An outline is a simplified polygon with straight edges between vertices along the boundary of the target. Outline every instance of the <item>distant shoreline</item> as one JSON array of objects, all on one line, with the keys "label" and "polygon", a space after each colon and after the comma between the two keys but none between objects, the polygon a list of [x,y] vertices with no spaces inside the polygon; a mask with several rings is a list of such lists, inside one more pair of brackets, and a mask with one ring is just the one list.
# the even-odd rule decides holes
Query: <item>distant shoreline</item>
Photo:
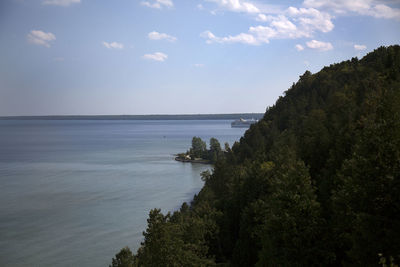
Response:
[{"label": "distant shoreline", "polygon": [[0,120],[232,120],[241,118],[246,119],[261,119],[265,113],[234,113],[232,114],[186,114],[164,115],[59,115],[37,116],[0,116]]}]

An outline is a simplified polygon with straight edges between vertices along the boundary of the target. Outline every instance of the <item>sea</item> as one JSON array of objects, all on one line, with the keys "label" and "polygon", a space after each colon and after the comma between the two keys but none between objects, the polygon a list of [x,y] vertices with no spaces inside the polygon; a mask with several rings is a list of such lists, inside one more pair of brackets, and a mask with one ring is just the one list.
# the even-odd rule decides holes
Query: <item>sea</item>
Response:
[{"label": "sea", "polygon": [[115,255],[122,247],[129,246],[134,253],[143,241],[142,232],[146,230],[148,214],[151,209],[158,208],[165,213],[178,210],[183,202],[190,202],[203,186],[200,173],[208,169],[213,169],[211,165],[176,162],[173,155],[190,149],[192,136],[198,136],[208,142],[211,137],[217,138],[223,146],[226,141],[231,145],[243,135],[246,129],[230,127],[231,120],[0,120],[0,266],[108,266]]}]

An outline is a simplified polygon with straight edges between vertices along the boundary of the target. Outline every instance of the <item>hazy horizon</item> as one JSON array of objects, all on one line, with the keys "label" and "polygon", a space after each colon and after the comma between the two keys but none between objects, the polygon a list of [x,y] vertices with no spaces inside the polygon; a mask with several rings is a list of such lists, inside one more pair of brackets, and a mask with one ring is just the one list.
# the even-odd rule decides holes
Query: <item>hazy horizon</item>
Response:
[{"label": "hazy horizon", "polygon": [[262,113],[278,99],[307,70],[315,73],[325,66],[355,57],[360,58],[381,45],[400,44],[400,2],[387,0],[330,1],[324,0],[279,1],[243,0],[122,0],[116,1],[96,0],[3,0],[0,5],[0,116],[42,116],[52,114],[62,115],[133,114],[137,115],[160,114],[203,114]]},{"label": "hazy horizon", "polygon": [[100,117],[104,116],[106,117],[111,116],[109,117],[138,116],[200,116],[211,115],[209,116],[216,115],[244,115],[259,114],[263,114],[266,112],[240,112],[238,113],[192,113],[170,114],[166,114],[168,113],[162,114],[109,114],[95,114],[91,115],[87,114],[74,114],[76,115],[68,114],[62,114],[64,115],[56,114],[34,115],[28,114],[30,115],[8,115],[4,116],[0,115],[0,117]]}]

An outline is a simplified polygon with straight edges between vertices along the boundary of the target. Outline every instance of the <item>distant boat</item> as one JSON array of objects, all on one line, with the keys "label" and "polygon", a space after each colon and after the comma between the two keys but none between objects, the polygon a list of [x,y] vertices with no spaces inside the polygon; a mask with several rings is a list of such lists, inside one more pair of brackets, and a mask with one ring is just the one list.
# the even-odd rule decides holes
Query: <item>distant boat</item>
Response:
[{"label": "distant boat", "polygon": [[236,128],[249,128],[250,126],[251,125],[257,122],[258,121],[254,119],[246,120],[242,118],[238,119],[240,120],[236,120],[231,123],[231,127]]}]

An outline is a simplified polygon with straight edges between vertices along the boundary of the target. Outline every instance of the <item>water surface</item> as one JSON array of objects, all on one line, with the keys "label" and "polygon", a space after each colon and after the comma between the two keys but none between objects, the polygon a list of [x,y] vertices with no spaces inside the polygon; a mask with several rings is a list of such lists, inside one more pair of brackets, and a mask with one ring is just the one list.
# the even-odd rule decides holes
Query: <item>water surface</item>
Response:
[{"label": "water surface", "polygon": [[165,212],[177,210],[183,202],[188,201],[203,187],[199,172],[211,167],[204,165],[175,162],[173,154],[185,151],[190,147],[192,136],[199,136],[207,141],[212,137],[218,138],[222,144],[227,141],[231,144],[242,136],[246,129],[230,128],[230,121],[221,120],[139,121],[102,121],[62,120],[58,121],[34,120],[16,120],[14,121],[0,121],[0,266],[108,266],[112,258],[119,249],[127,245],[136,251],[142,239],[142,232],[146,227],[146,221],[150,208],[160,208]]}]

